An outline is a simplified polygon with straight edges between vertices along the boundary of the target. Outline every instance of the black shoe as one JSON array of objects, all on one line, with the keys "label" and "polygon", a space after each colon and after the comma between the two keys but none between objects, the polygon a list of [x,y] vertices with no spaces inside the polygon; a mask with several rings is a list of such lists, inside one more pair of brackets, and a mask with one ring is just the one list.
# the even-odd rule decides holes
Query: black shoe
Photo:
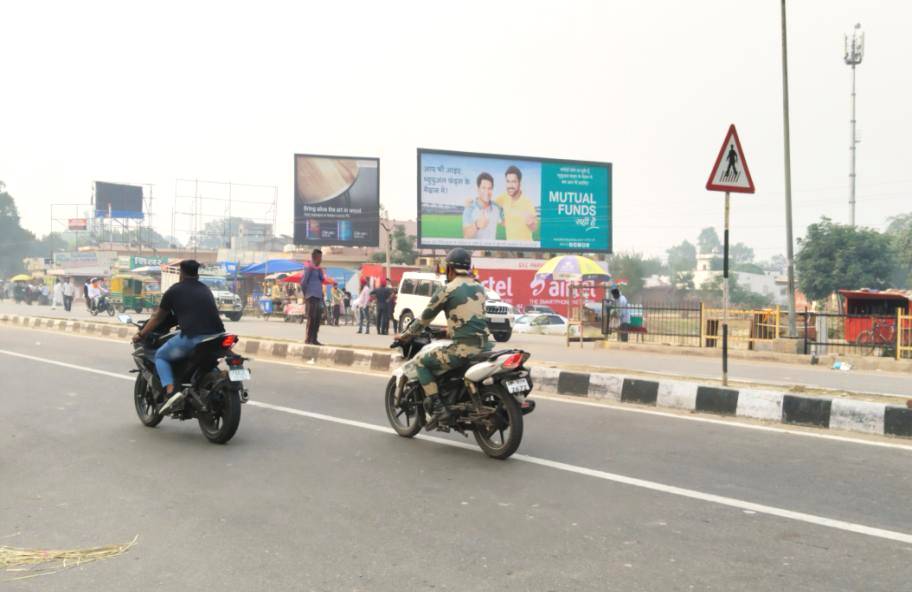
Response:
[{"label": "black shoe", "polygon": [[438,423],[444,421],[449,417],[449,413],[446,407],[443,403],[438,395],[434,395],[426,398],[424,403],[426,411],[431,415],[432,423]]},{"label": "black shoe", "polygon": [[319,346],[323,346],[323,344],[322,343],[318,341],[314,341],[313,343],[312,341],[312,345]]}]

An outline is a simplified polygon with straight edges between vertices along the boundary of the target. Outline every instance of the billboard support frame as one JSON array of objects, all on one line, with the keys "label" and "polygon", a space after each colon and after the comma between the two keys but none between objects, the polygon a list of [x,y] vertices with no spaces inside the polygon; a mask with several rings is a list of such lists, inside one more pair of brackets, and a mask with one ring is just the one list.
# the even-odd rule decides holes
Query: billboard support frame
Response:
[{"label": "billboard support frame", "polygon": [[[581,250],[574,248],[532,248],[511,246],[505,245],[501,247],[494,245],[477,246],[461,244],[438,244],[430,245],[422,242],[422,170],[421,165],[423,153],[429,153],[463,157],[486,158],[542,163],[574,164],[583,166],[604,167],[609,171],[609,188],[613,188],[613,164],[609,162],[573,159],[529,156],[440,149],[418,147],[416,153],[416,207],[417,229],[416,248],[420,250],[463,248],[473,251],[557,253],[577,253]],[[609,242],[607,250],[583,251],[605,255],[613,255],[613,191],[608,205],[609,227]]]}]

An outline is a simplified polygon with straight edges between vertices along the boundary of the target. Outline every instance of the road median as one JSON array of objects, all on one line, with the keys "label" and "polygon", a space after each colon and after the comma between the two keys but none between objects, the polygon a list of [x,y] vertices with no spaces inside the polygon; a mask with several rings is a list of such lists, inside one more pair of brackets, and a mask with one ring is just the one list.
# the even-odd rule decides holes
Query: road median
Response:
[{"label": "road median", "polygon": [[[912,410],[893,398],[850,394],[800,393],[764,385],[745,384],[724,388],[709,381],[622,371],[607,371],[582,367],[553,367],[553,363],[540,362],[530,368],[537,392],[594,400],[758,420],[768,422],[912,439]],[[401,362],[401,355],[375,349],[334,346],[313,346],[299,342],[269,338],[243,337],[236,350],[250,357],[366,372],[389,373]],[[0,325],[47,330],[121,341],[129,338],[133,331],[129,327],[108,321],[67,320],[19,315],[1,314]]]}]

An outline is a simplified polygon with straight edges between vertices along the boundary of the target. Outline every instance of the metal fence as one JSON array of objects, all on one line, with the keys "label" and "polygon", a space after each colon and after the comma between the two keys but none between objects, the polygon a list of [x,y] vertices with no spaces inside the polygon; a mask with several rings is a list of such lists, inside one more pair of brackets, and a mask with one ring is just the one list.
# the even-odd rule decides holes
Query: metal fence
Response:
[{"label": "metal fence", "polygon": [[898,329],[897,336],[897,342],[896,359],[912,359],[912,314],[904,314],[900,311],[897,312],[897,325]]},{"label": "metal fence", "polygon": [[907,324],[901,312],[894,315],[852,315],[835,313],[813,312],[806,310],[797,317],[802,328],[800,337],[804,343],[804,353],[818,356],[832,354],[884,357],[901,357],[909,352],[905,349],[903,337],[910,332],[908,327],[900,328]]},{"label": "metal fence", "polygon": [[630,305],[622,307],[614,306],[612,301],[607,300],[603,302],[601,318],[602,333],[607,336],[615,336],[619,341],[675,345],[686,345],[699,347],[701,342],[703,321],[703,305],[677,306],[667,306],[647,304],[639,305]]}]

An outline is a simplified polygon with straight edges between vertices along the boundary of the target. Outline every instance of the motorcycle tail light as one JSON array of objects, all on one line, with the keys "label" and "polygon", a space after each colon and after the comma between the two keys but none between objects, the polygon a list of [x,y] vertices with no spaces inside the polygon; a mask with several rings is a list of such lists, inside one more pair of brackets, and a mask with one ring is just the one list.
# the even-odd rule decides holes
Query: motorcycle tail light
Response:
[{"label": "motorcycle tail light", "polygon": [[522,353],[515,353],[506,358],[502,363],[502,367],[509,369],[513,369],[517,368],[521,365],[523,361],[523,357]]},{"label": "motorcycle tail light", "polygon": [[229,349],[240,340],[237,335],[228,335],[222,340],[221,344],[222,348]]},{"label": "motorcycle tail light", "polygon": [[227,364],[230,366],[242,366],[243,364],[244,359],[239,356],[235,357],[231,357],[227,360]]}]

